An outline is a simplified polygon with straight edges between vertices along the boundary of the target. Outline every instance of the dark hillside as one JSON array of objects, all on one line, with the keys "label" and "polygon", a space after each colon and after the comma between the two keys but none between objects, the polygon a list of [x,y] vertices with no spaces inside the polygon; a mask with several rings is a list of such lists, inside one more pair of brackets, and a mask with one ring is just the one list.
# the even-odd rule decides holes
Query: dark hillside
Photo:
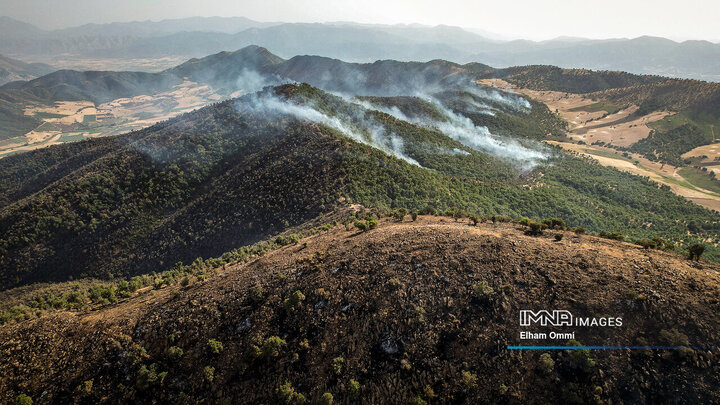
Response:
[{"label": "dark hillside", "polygon": [[595,71],[583,69],[565,69],[554,66],[535,65],[533,66],[520,66],[481,72],[488,76],[502,78],[521,87],[529,88],[535,90],[547,90],[577,93],[590,93],[605,90],[659,82],[667,79],[659,76],[639,75],[615,71]]},{"label": "dark hillside", "polygon": [[[56,312],[42,317],[0,327],[0,401],[7,402],[24,393],[38,403],[145,403],[269,403],[318,402],[328,392],[337,403],[594,403],[712,403],[720,401],[717,390],[719,371],[715,350],[701,348],[718,345],[718,267],[714,264],[690,262],[677,255],[647,250],[629,244],[566,232],[560,243],[550,236],[528,237],[514,224],[472,224],[450,218],[421,216],[415,222],[382,220],[376,229],[360,233],[356,228],[337,225],[322,233],[239,264],[228,264],[216,269],[198,265],[210,278],[189,276],[187,283],[142,290],[115,304],[78,313]],[[576,340],[585,345],[691,346],[681,350],[574,350],[514,351],[508,345],[545,344],[549,341],[519,340],[518,312],[525,309],[564,308],[581,317],[622,317],[622,327],[576,327]],[[568,345],[566,339],[549,344]]]},{"label": "dark hillside", "polygon": [[180,79],[174,75],[138,72],[112,72],[92,71],[82,72],[70,70],[61,70],[18,85],[12,84],[1,89],[17,94],[50,101],[63,100],[89,100],[97,103],[101,103],[119,98],[131,97],[142,94],[151,94],[169,89],[173,85],[180,83]]},{"label": "dark hillside", "polygon": [[[58,281],[81,277],[108,278],[166,270],[179,260],[188,263],[199,257],[213,257],[238,246],[253,243],[334,209],[342,201],[387,208],[461,210],[486,216],[499,215],[536,218],[561,217],[571,226],[584,226],[590,231],[621,232],[633,238],[663,237],[679,244],[678,249],[697,240],[717,241],[720,217],[677,196],[651,181],[540,148],[534,152],[511,138],[502,138],[520,153],[535,153],[546,159],[524,169],[508,157],[492,154],[475,145],[476,138],[450,138],[433,126],[417,125],[351,103],[307,85],[285,85],[254,95],[219,103],[131,134],[48,148],[0,161],[3,207],[0,211],[0,285],[5,288],[41,281]],[[494,143],[491,137],[478,132],[463,134]],[[533,122],[536,113],[521,112],[514,115]],[[715,246],[708,246],[707,258],[716,259]],[[467,132],[467,117],[459,130]]]}]

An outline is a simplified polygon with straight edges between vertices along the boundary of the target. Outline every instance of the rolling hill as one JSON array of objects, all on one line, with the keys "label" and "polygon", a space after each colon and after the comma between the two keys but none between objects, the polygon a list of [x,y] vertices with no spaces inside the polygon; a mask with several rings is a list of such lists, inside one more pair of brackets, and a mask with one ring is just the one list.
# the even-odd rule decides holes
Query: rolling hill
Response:
[{"label": "rolling hill", "polygon": [[[148,277],[150,285],[134,290],[122,285],[105,299],[98,293],[86,302],[81,289],[68,290],[64,298],[75,303],[71,311],[48,310],[44,316],[0,327],[0,400],[6,403],[23,394],[40,403],[94,402],[223,403],[427,403],[546,403],[709,403],[718,401],[718,366],[715,360],[718,331],[718,265],[691,262],[673,254],[646,250],[630,244],[566,232],[561,242],[547,236],[528,236],[515,224],[477,224],[452,218],[420,215],[415,221],[382,219],[376,228],[362,233],[351,224],[356,215],[364,217],[371,212],[355,206],[311,236],[220,265],[198,262],[175,271],[170,278],[160,275]],[[575,330],[575,339],[550,341],[559,345],[685,346],[680,350],[511,350],[507,346],[541,344],[548,341],[519,340],[518,311],[529,308],[564,308],[579,317],[621,317],[621,327],[534,328],[547,331]]]},{"label": "rolling hill", "polygon": [[[127,133],[53,145],[0,159],[0,402],[36,403],[710,403],[719,402],[717,361],[720,213],[692,203],[653,179],[619,171],[554,145],[573,142],[562,114],[526,94],[581,98],[599,121],[632,105],[634,115],[673,109],[667,124],[631,146],[669,160],[690,144],[707,141],[703,133],[717,117],[718,84],[617,72],[537,66],[498,69],[479,63],[377,61],[360,64],[306,54],[284,59],[257,45],[190,60],[160,73],[62,71],[0,87],[0,116],[15,133],[36,127],[49,112],[26,114],[28,105],[87,100],[87,107],[124,98],[121,109],[163,94],[168,105],[201,87],[214,95],[203,108],[190,108]],[[451,28],[353,26],[351,31],[338,24],[331,42],[375,32],[367,41],[451,41],[469,46],[475,37]],[[172,27],[206,23],[202,20],[151,24],[141,40],[161,42],[169,34],[192,41],[241,35],[257,39],[272,31],[278,42],[298,32],[298,25],[276,25],[243,31],[167,34]],[[614,326],[519,326],[520,310],[569,310],[576,319],[622,320]],[[558,338],[522,338],[526,332],[562,332]],[[319,38],[328,31],[324,25],[301,26]],[[511,346],[562,345],[536,351]],[[14,24],[33,38],[47,34]],[[504,88],[487,87],[485,80],[499,80]],[[533,92],[505,91],[511,84]],[[119,49],[140,43],[130,38]],[[591,350],[587,347],[614,347],[618,350]]]},{"label": "rolling hill", "polygon": [[[563,131],[556,118],[545,106],[515,99],[457,91],[437,93],[434,98],[388,98],[347,101],[305,84],[284,85],[216,104],[123,136],[92,139],[81,143],[55,146],[1,160],[0,263],[0,285],[5,288],[43,281],[58,281],[86,277],[122,277],[166,269],[179,260],[187,264],[198,257],[216,257],[238,246],[254,243],[352,201],[373,207],[444,210],[455,209],[484,215],[541,218],[560,217],[572,226],[582,226],[594,232],[621,232],[632,238],[664,237],[683,246],[699,239],[716,241],[720,227],[720,216],[691,203],[646,179],[606,168],[585,160],[559,154],[537,143],[531,133],[510,135],[512,128],[541,127],[536,136]],[[411,111],[435,111],[441,118],[419,115],[412,118]],[[716,248],[708,246],[707,258],[716,258]],[[462,116],[447,107],[469,109]]]},{"label": "rolling hill", "polygon": [[40,63],[27,63],[0,55],[0,86],[11,81],[15,81],[30,80],[49,73],[54,70],[51,66]]}]

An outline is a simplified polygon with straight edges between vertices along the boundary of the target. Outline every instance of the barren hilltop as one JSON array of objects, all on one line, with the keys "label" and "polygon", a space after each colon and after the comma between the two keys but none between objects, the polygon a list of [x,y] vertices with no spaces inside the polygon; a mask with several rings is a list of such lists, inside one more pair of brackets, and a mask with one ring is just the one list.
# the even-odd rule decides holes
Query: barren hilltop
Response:
[{"label": "barren hilltop", "polygon": [[[238,403],[329,403],[376,403],[380,402],[409,403],[706,403],[719,401],[717,352],[701,347],[716,345],[720,322],[718,311],[719,265],[618,241],[556,229],[532,237],[527,227],[500,216],[474,225],[469,219],[427,215],[379,218],[371,212],[355,205],[351,210],[306,225],[304,233],[279,236],[271,247],[246,249],[240,259],[219,265],[202,261],[156,276],[154,286],[129,290],[120,301],[75,312],[51,311],[36,319],[5,325],[0,331],[0,401],[7,402],[24,393],[40,403]],[[519,339],[518,313],[524,309],[564,309],[585,317],[622,317],[622,326],[607,328],[578,328],[574,340],[584,345],[638,346],[689,346],[682,350],[546,350],[532,351],[508,350],[507,345],[547,344]]]}]

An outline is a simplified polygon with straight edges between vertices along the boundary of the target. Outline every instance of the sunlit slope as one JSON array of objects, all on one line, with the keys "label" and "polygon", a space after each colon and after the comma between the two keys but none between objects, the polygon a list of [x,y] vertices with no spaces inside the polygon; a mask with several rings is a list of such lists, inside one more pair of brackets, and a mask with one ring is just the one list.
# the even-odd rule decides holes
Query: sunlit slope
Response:
[{"label": "sunlit slope", "polygon": [[[82,402],[133,402],[292,403],[302,397],[312,404],[329,392],[337,403],[435,402],[442,403],[600,403],[711,403],[719,401],[717,352],[702,347],[718,346],[718,265],[692,262],[681,256],[567,231],[559,243],[549,230],[542,236],[526,236],[518,224],[487,222],[474,226],[468,220],[420,215],[416,221],[383,218],[374,229],[362,232],[351,223],[332,225],[316,235],[236,263],[232,262],[216,267],[204,262],[183,268],[167,286],[161,281],[113,304],[78,313],[61,311],[0,327],[0,400],[7,402],[22,394],[53,403]],[[568,309],[575,317],[622,317],[622,327],[519,328],[520,309]],[[520,330],[575,332],[575,340],[584,345],[633,346],[691,346],[680,350],[549,350],[521,352],[507,349],[507,345],[569,345],[568,340],[519,340]]]},{"label": "sunlit slope", "polygon": [[[698,238],[717,239],[718,216],[668,192],[650,181],[557,153],[524,139],[492,134],[451,110],[445,125],[411,123],[305,85],[285,85],[254,95],[220,103],[131,134],[50,148],[1,160],[3,207],[0,212],[2,285],[6,287],[44,280],[60,280],[82,276],[107,277],[163,270],[178,261],[189,262],[198,256],[211,257],[243,244],[252,243],[346,203],[357,202],[371,206],[448,209],[452,207],[485,215],[503,214],[518,217],[561,217],[571,226],[583,226],[592,231],[622,232],[633,238],[661,236],[684,245]],[[506,155],[516,150],[534,154],[532,162]],[[516,117],[532,117],[524,111]],[[455,129],[456,119],[465,123]],[[711,246],[707,257],[715,257]]]}]

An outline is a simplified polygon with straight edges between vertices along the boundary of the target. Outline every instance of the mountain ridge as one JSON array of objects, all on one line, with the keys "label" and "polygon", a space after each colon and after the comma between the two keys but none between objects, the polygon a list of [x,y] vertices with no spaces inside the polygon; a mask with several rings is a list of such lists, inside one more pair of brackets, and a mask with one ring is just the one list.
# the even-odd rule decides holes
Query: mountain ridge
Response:
[{"label": "mountain ridge", "polygon": [[[667,253],[648,251],[620,242],[564,232],[563,240],[526,235],[514,224],[477,224],[447,217],[420,216],[415,220],[383,219],[369,232],[332,223],[313,236],[227,264],[196,263],[176,272],[177,280],[138,290],[116,303],[90,304],[91,310],[57,311],[0,328],[1,399],[10,400],[21,393],[51,403],[108,399],[121,401],[268,402],[317,401],[327,392],[338,402],[393,400],[456,402],[554,401],[715,402],[718,372],[712,351],[694,346],[713,345],[717,327],[717,265],[687,261]],[[674,345],[693,346],[681,351],[537,351],[518,354],[506,346],[533,344],[518,339],[517,312],[526,308],[551,308],[559,306],[578,316],[621,317],[621,328],[578,328],[572,344],[603,345]],[[69,367],[49,370],[61,357]],[[361,217],[369,213],[361,207],[354,208]],[[13,361],[23,359],[23,367],[13,367]],[[574,290],[570,297],[556,292]]]},{"label": "mountain ridge", "polygon": [[[143,35],[143,31],[152,31],[157,22],[149,24],[146,29],[141,23],[122,23],[135,24],[132,29],[121,28],[116,35],[99,35],[98,30],[118,30],[110,24],[87,27],[95,30],[93,34],[83,33],[79,28],[55,31],[54,36],[29,25],[5,18],[0,31],[7,33],[5,44],[0,46],[0,52],[16,56],[53,54],[61,51],[91,57],[156,57],[160,55],[183,55],[189,57],[197,57],[229,49],[236,49],[252,44],[263,46],[284,57],[300,54],[319,54],[345,60],[360,62],[391,58],[407,61],[415,60],[446,59],[459,63],[478,62],[500,67],[534,64],[549,64],[569,68],[585,68],[605,70],[623,70],[641,74],[652,74],[719,81],[717,76],[720,45],[707,41],[675,41],[647,36],[629,39],[568,41],[531,41],[523,40],[505,41],[491,40],[458,27],[388,26],[370,24],[270,23],[245,22],[247,28],[238,32],[226,29],[222,33],[205,30],[167,29],[152,35]],[[125,32],[135,32],[134,36],[128,36]]]},{"label": "mountain ridge", "polygon": [[[714,240],[720,221],[719,215],[693,204],[646,179],[608,169],[574,157],[552,154],[536,141],[561,130],[551,112],[541,103],[518,107],[503,99],[492,116],[477,111],[474,100],[485,100],[488,108],[498,102],[494,96],[453,91],[436,94],[439,101],[428,109],[427,101],[413,98],[346,100],[304,84],[288,84],[214,104],[133,133],[56,146],[0,160],[2,199],[0,214],[0,266],[4,269],[0,283],[4,287],[76,277],[109,278],[152,271],[177,261],[190,262],[199,257],[214,257],[238,245],[249,244],[334,209],[344,201],[391,209],[458,209],[478,214],[536,218],[563,217],[567,223],[594,231],[624,232],[635,238],[664,237],[685,246],[697,238]],[[397,102],[418,112],[434,111],[442,117],[428,125],[386,107],[374,106],[375,101],[391,107]],[[527,137],[494,135],[518,126]],[[464,119],[455,115],[445,105],[468,109]],[[708,246],[707,258],[715,257],[714,247]],[[612,184],[607,189],[595,187],[597,183]],[[539,127],[535,134],[524,130]]]},{"label": "mountain ridge", "polygon": [[0,86],[1,86],[9,82],[30,80],[47,74],[55,70],[52,66],[41,63],[27,63],[1,55],[0,56]]}]

